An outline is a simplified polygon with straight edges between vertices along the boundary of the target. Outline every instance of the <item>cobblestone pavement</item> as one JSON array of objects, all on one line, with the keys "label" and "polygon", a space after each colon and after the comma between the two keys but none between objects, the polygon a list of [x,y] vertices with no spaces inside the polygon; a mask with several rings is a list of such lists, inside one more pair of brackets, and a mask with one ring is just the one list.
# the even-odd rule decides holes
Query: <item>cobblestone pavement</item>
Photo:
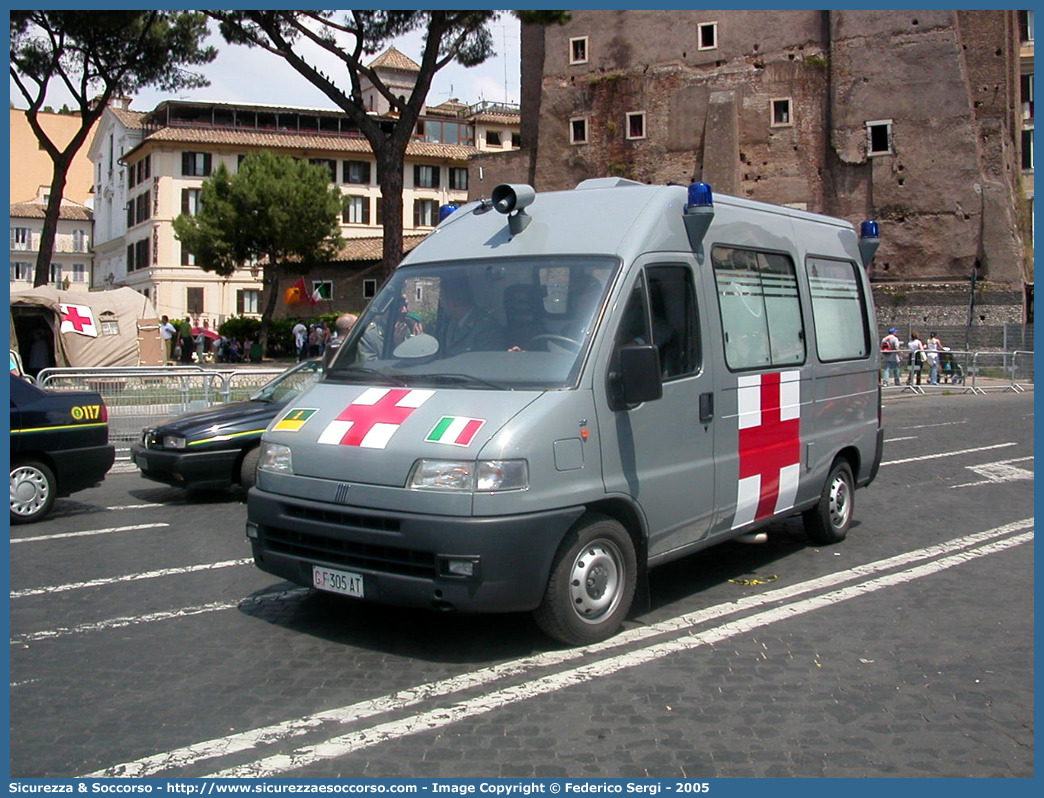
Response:
[{"label": "cobblestone pavement", "polygon": [[899,397],[885,403],[888,447],[877,482],[857,494],[856,523],[843,545],[811,547],[796,520],[775,525],[765,545],[724,544],[653,571],[650,606],[635,613],[619,637],[591,650],[564,650],[540,635],[528,616],[456,616],[393,609],[321,595],[275,579],[253,568],[243,532],[245,506],[242,494],[195,495],[149,483],[135,473],[113,473],[101,486],[58,502],[52,518],[11,531],[11,775],[18,777],[97,775],[186,776],[207,775],[501,777],[1028,777],[1033,775],[1033,395]]}]

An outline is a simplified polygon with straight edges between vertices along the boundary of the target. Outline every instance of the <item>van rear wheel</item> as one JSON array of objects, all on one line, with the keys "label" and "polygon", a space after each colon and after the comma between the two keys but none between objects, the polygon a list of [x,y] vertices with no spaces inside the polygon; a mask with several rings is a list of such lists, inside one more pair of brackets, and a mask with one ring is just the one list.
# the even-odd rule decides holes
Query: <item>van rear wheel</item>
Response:
[{"label": "van rear wheel", "polygon": [[10,465],[10,524],[21,524],[34,522],[40,520],[50,511],[57,494],[57,483],[53,472],[45,463],[30,460]]},{"label": "van rear wheel", "polygon": [[803,513],[804,526],[809,539],[820,545],[828,545],[842,541],[846,536],[853,517],[854,507],[854,483],[851,468],[845,460],[837,460],[832,467],[823,489],[819,503],[811,509]]},{"label": "van rear wheel", "polygon": [[571,645],[591,644],[609,638],[617,631],[629,612],[635,591],[637,567],[634,543],[629,534],[619,522],[605,516],[591,514],[581,518],[565,537],[556,555],[542,603],[534,612],[534,617],[541,630],[551,637]]}]

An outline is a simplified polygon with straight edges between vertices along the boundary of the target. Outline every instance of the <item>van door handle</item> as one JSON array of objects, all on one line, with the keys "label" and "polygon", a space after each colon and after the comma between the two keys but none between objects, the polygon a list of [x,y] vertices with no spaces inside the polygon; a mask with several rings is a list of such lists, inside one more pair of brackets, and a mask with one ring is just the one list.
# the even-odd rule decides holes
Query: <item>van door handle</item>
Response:
[{"label": "van door handle", "polygon": [[713,420],[714,411],[713,392],[701,393],[699,400],[699,406],[700,422],[706,424]]}]

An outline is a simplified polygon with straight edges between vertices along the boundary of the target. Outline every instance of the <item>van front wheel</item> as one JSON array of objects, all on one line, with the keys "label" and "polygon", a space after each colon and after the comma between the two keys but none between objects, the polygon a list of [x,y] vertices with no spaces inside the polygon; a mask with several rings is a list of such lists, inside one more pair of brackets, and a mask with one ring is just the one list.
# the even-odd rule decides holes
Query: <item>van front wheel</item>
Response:
[{"label": "van front wheel", "polygon": [[816,544],[827,545],[842,541],[846,536],[852,520],[854,508],[854,482],[849,464],[842,459],[834,464],[826,481],[819,503],[802,515],[807,536]]},{"label": "van front wheel", "polygon": [[536,623],[547,635],[571,645],[584,645],[601,641],[615,634],[628,614],[635,591],[637,566],[634,543],[621,523],[605,516],[591,514],[583,517],[565,537],[556,555],[542,603],[534,612]]}]

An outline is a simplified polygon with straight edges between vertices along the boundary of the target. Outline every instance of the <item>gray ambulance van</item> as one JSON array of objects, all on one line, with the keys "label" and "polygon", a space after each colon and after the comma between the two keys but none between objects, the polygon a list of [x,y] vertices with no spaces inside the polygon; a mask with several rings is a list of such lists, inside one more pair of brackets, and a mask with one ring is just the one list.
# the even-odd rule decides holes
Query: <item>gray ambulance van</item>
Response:
[{"label": "gray ambulance van", "polygon": [[881,459],[882,437],[874,313],[866,269],[878,242],[876,222],[863,222],[862,237],[844,220],[713,193],[708,185],[650,186],[616,178],[584,181],[571,191],[537,193],[527,185],[500,185],[487,200],[466,205],[445,217],[384,284],[322,378],[277,416],[263,437],[257,484],[249,493],[247,532],[258,568],[294,582],[366,601],[471,612],[530,611],[548,635],[575,646],[605,639],[618,631],[649,568],[732,538],[758,539],[769,521],[801,512],[810,540],[823,545],[843,540],[852,520],[855,490],[872,482]]}]

